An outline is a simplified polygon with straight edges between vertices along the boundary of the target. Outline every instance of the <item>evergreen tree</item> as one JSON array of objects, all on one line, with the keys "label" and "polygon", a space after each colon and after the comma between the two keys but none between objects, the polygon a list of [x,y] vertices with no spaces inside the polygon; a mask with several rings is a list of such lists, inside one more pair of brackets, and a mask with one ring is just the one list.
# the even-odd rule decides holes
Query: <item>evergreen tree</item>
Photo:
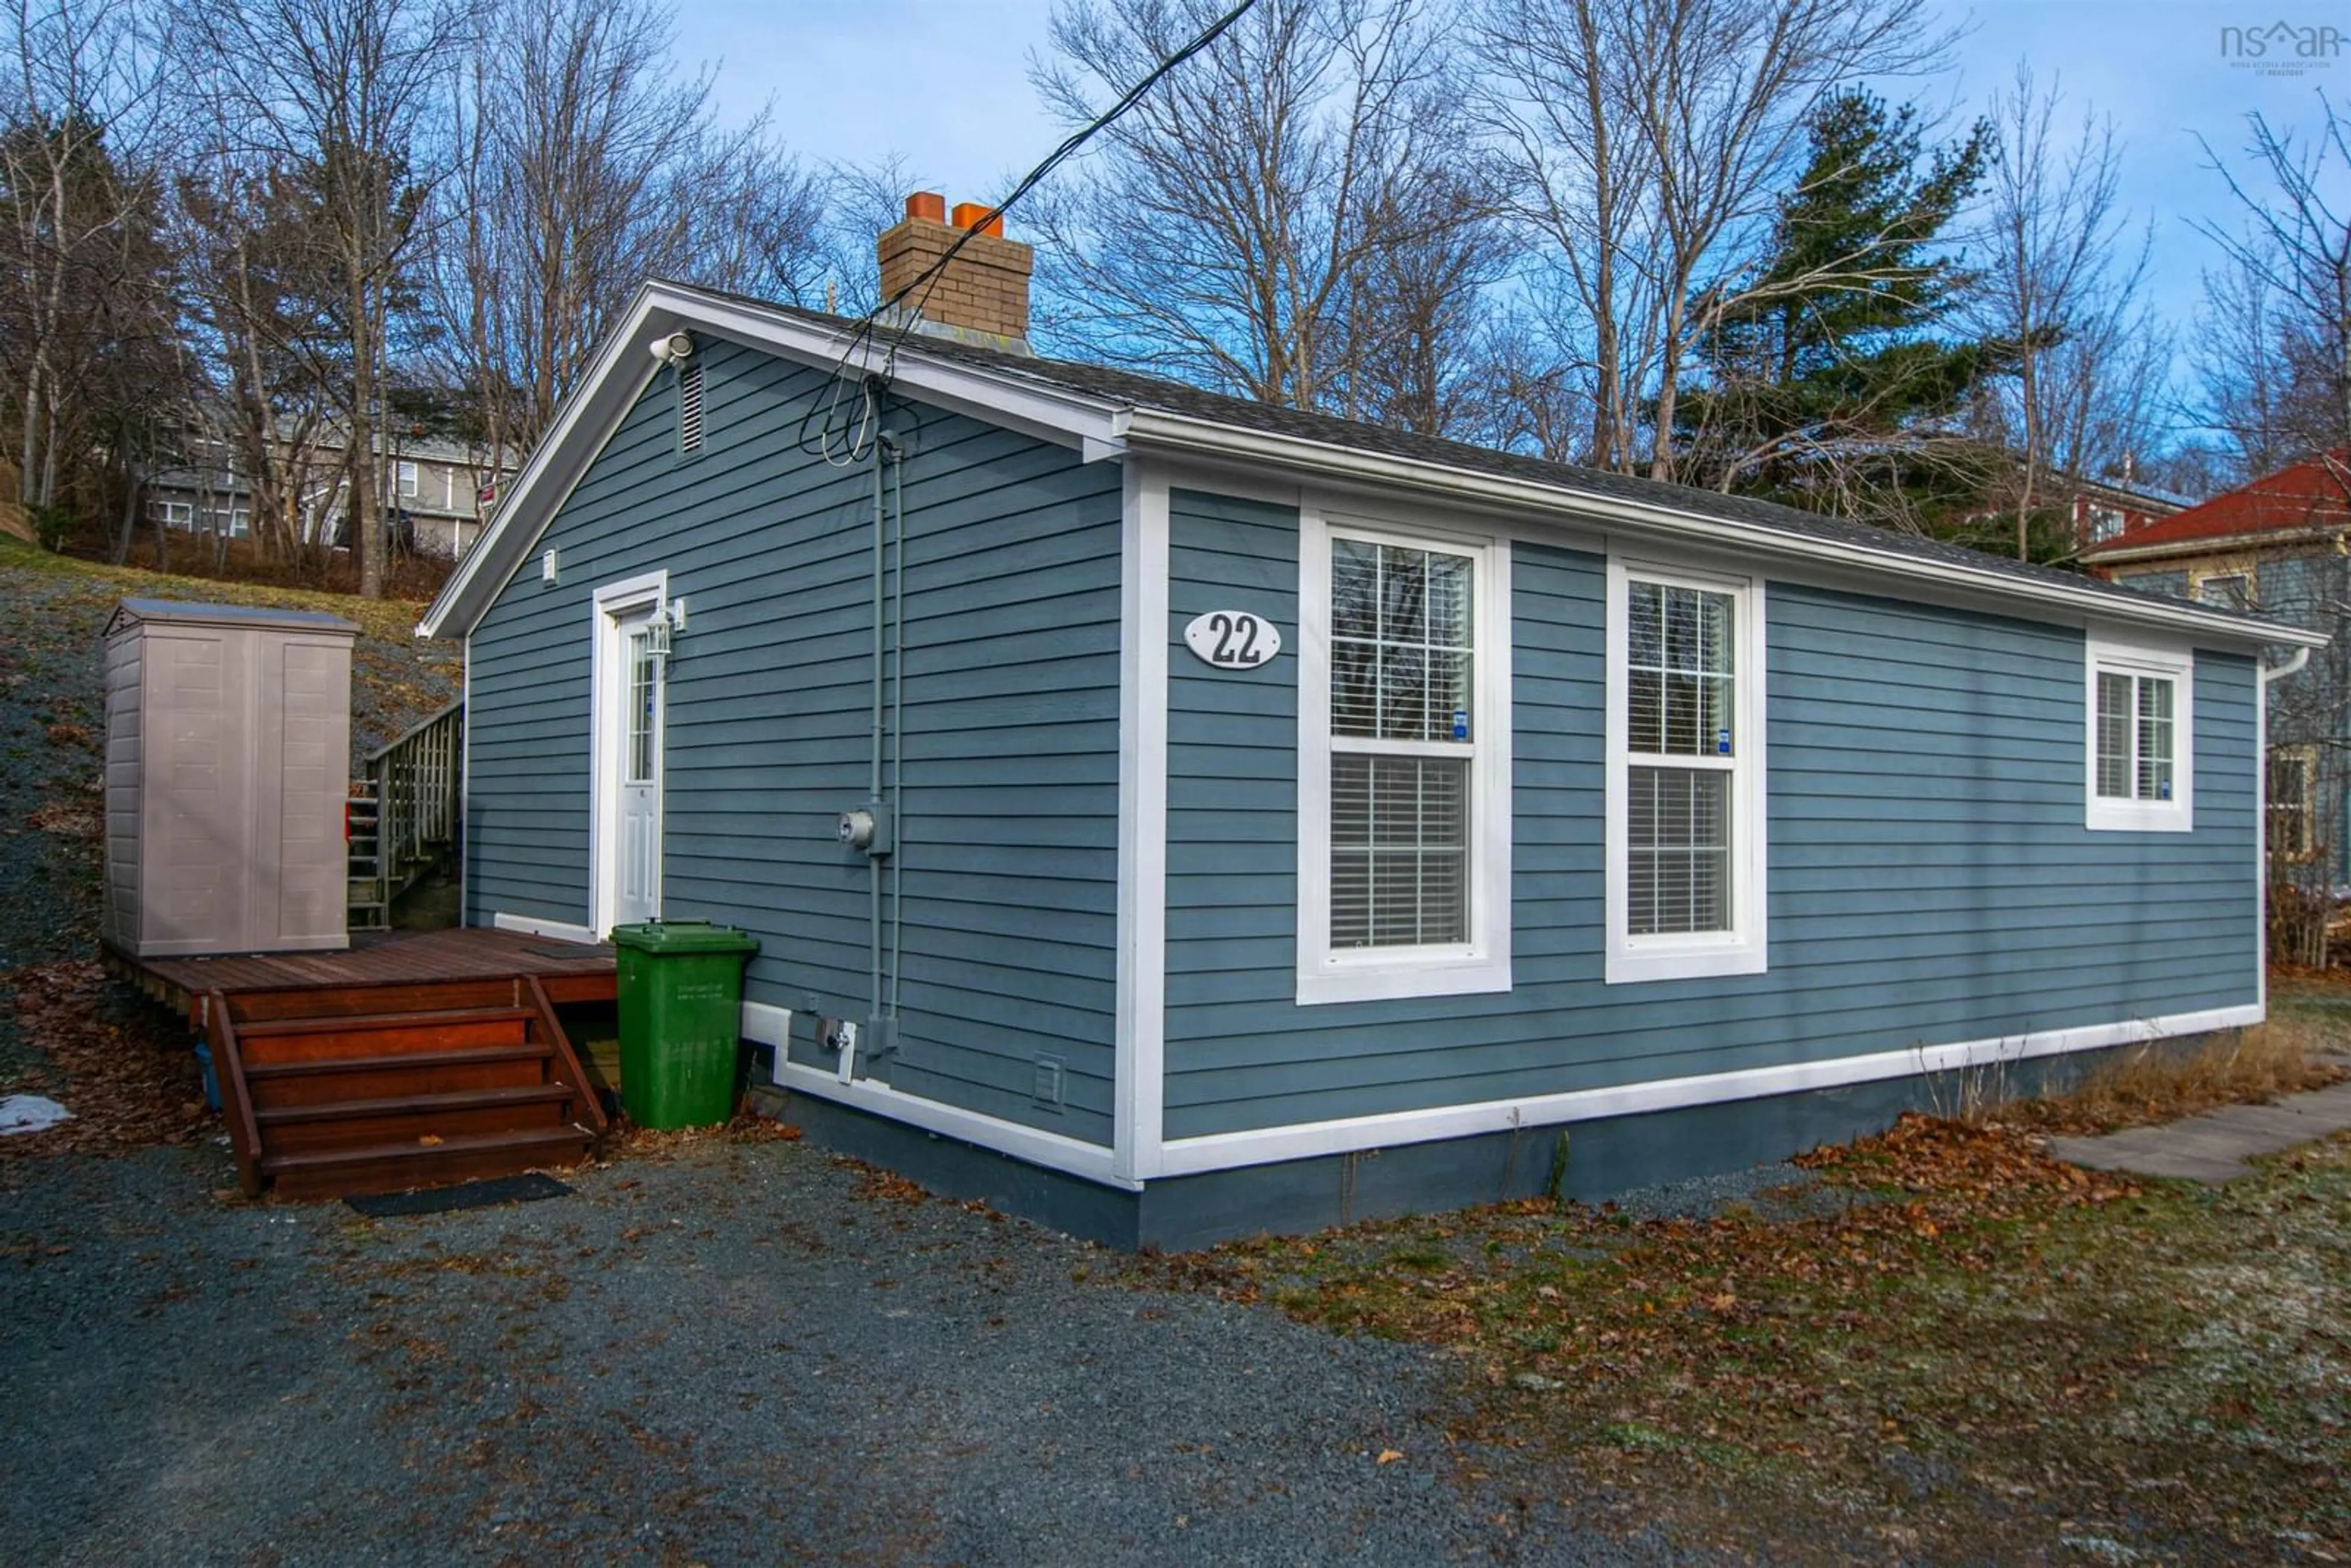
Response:
[{"label": "evergreen tree", "polygon": [[1719,281],[1694,307],[1713,319],[1699,341],[1700,385],[1677,409],[1678,434],[1705,483],[1828,512],[1896,514],[1924,525],[1960,502],[1972,485],[1949,450],[1957,418],[1985,378],[2001,373],[2010,357],[1999,345],[1951,333],[1970,277],[1944,234],[1984,176],[1991,130],[1980,122],[1955,144],[1928,148],[1912,106],[1892,109],[1862,89],[1830,98],[1810,118],[1803,174],[1782,200],[1769,249],[1748,276]]}]

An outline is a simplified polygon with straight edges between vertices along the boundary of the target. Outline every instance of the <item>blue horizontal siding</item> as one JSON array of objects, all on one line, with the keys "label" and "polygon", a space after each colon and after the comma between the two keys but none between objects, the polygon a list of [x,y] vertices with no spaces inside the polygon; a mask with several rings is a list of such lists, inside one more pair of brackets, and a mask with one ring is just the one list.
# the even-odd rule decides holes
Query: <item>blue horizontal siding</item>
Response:
[{"label": "blue horizontal siding", "polygon": [[[671,664],[665,742],[664,914],[743,925],[763,943],[746,979],[752,999],[862,1018],[869,1011],[866,862],[835,841],[836,815],[866,799],[870,717],[872,468],[835,469],[799,444],[801,416],[829,388],[824,375],[716,341],[705,347],[705,446],[691,460],[675,454],[674,387],[657,377],[576,487],[541,543],[559,550],[561,584],[542,584],[536,559],[504,589],[474,636],[468,828],[470,920],[507,912],[574,923],[588,918],[590,640],[595,585],[664,568],[692,612]],[[888,421],[905,439],[904,802],[898,827],[905,907],[900,1053],[888,1076],[896,1089],[1102,1144],[1110,1140],[1115,961],[1120,475],[1115,465],[933,409],[901,404]],[[1038,1054],[1064,1059],[1066,1106],[1055,1111],[1029,1102]]]},{"label": "blue horizontal siding", "polygon": [[[1767,591],[1771,944],[1767,974],[1610,987],[1604,982],[1604,562],[1594,555],[1523,543],[1513,549],[1514,990],[1508,994],[1299,1008],[1295,999],[1296,664],[1290,653],[1248,675],[1209,671],[1178,647],[1171,653],[1165,1132],[1179,1137],[1865,1054],[2252,1002],[2257,988],[2252,662],[2204,653],[2196,662],[2196,831],[2190,835],[2089,832],[2085,827],[2085,647],[2081,632],[1771,582]],[[1227,603],[1296,626],[1297,524],[1289,509],[1177,491],[1171,505],[1171,639],[1193,614]]]}]

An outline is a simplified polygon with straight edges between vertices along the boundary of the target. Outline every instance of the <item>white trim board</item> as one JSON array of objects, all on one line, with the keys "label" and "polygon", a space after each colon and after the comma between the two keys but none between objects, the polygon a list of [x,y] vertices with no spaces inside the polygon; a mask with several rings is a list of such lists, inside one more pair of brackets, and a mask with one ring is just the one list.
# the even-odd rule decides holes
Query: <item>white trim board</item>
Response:
[{"label": "white trim board", "polygon": [[461,643],[461,693],[462,715],[459,725],[459,755],[457,844],[459,885],[458,923],[462,926],[472,921],[472,856],[469,844],[470,826],[474,821],[472,743],[475,718],[472,685],[473,655],[472,636],[469,632]]},{"label": "white trim board", "polygon": [[600,939],[589,927],[580,925],[497,911],[493,915],[492,928],[583,945],[596,945]]},{"label": "white trim board", "polygon": [[1966,593],[1969,609],[2004,605],[2006,613],[2023,619],[2048,618],[2035,612],[2060,604],[2072,612],[2065,623],[2091,618],[2189,631],[2217,646],[2243,651],[2265,644],[2323,646],[2326,634],[2280,622],[2258,622],[2147,595],[2142,604],[2114,592],[2019,575],[1958,558],[1947,561],[1916,557],[1843,538],[1818,538],[1687,511],[1668,503],[1573,488],[1566,475],[1557,484],[1492,474],[1148,409],[1135,409],[1124,427],[1127,448],[1382,486],[1392,497],[1428,495],[1458,507],[1499,507],[1522,517],[1625,531],[1643,538],[1725,547],[1752,563],[1761,577],[1780,575],[1761,563],[1802,563],[1849,574],[1883,596],[1940,603],[1947,592]]},{"label": "white trim board", "polygon": [[831,1071],[788,1061],[780,1069],[778,1080],[790,1092],[846,1105],[893,1121],[1123,1190],[1139,1191],[1143,1183],[1118,1174],[1114,1150],[897,1091],[869,1079],[841,1084]]},{"label": "white trim board", "polygon": [[787,1090],[849,1106],[893,1121],[1123,1190],[1140,1190],[1142,1183],[1118,1172],[1114,1149],[899,1091],[870,1079],[841,1083],[832,1070],[790,1061],[789,1037],[792,1009],[748,1000],[743,1005],[739,1028],[744,1040],[778,1049],[778,1061],[771,1081]]},{"label": "white trim board", "polygon": [[1835,1088],[1934,1072],[1958,1071],[2261,1023],[2266,1009],[2258,1004],[1810,1062],[1737,1071],[1552,1094],[1170,1140],[1165,1146],[1163,1175],[1175,1176],[1426,1142]]},{"label": "white trim board", "polygon": [[1132,462],[1125,465],[1123,519],[1116,1011],[1113,1123],[1114,1170],[1122,1177],[1143,1180],[1157,1174],[1164,1111],[1168,672],[1170,632],[1168,571],[1170,543],[1169,478],[1164,470]]}]

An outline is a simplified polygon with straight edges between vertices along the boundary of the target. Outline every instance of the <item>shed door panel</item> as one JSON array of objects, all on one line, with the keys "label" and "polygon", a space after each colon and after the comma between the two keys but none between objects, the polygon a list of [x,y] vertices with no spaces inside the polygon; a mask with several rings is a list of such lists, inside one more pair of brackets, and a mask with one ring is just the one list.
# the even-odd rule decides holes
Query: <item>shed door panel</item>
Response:
[{"label": "shed door panel", "polygon": [[349,789],[349,655],[340,646],[289,641],[274,645],[273,656],[281,665],[274,689],[282,693],[282,740],[278,747],[262,748],[263,766],[276,762],[277,813],[260,818],[257,836],[273,839],[277,874],[273,939],[294,940],[340,936],[345,932],[349,872],[342,814]]},{"label": "shed door panel", "polygon": [[246,865],[250,804],[238,765],[251,746],[238,649],[218,634],[150,632],[146,650],[149,733],[142,737],[146,754],[144,946],[164,942],[244,945],[248,928]]}]

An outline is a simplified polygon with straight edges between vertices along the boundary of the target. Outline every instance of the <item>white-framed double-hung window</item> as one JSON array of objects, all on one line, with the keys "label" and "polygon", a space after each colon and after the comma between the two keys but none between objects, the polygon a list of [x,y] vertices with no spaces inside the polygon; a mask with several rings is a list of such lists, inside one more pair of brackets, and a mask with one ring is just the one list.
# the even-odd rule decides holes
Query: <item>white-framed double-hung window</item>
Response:
[{"label": "white-framed double-hung window", "polygon": [[1300,718],[1300,865],[1298,1001],[1306,1003],[1504,990],[1510,988],[1510,747],[1507,543],[1495,538],[1396,528],[1325,516],[1311,506],[1301,512]]},{"label": "white-framed double-hung window", "polygon": [[2116,642],[2093,635],[2086,641],[2086,828],[2095,831],[2190,831],[2193,826],[2193,656],[2188,650]]},{"label": "white-framed double-hung window", "polygon": [[1751,579],[1686,571],[1612,559],[1609,569],[1606,747],[1607,981],[1613,983],[1762,972],[1766,966],[1762,603]]}]

